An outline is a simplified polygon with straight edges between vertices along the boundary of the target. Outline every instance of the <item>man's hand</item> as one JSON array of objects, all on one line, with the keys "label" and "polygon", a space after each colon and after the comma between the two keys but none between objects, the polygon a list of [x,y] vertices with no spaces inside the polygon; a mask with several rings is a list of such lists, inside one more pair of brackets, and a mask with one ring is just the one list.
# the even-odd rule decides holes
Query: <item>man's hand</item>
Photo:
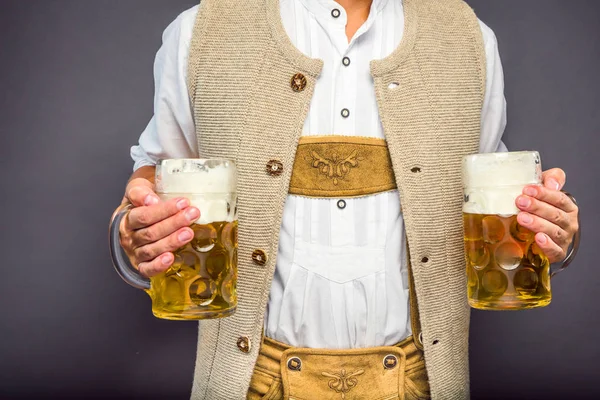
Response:
[{"label": "man's hand", "polygon": [[133,265],[137,267],[142,275],[149,277],[157,275],[167,270],[174,263],[174,251],[190,242],[195,234],[189,226],[200,217],[200,212],[197,208],[191,207],[188,199],[176,198],[162,203],[154,191],[154,185],[146,178],[133,178],[127,186],[125,198],[135,206],[122,221],[120,228],[121,245],[129,257]]},{"label": "man's hand", "polygon": [[560,169],[551,169],[543,173],[543,186],[528,186],[523,190],[523,194],[517,198],[516,205],[521,211],[517,217],[518,223],[536,233],[535,240],[541,249],[551,262],[561,262],[566,256],[566,252],[573,239],[574,235],[578,230],[578,207],[569,197],[560,191],[565,184],[566,180],[565,172]]}]

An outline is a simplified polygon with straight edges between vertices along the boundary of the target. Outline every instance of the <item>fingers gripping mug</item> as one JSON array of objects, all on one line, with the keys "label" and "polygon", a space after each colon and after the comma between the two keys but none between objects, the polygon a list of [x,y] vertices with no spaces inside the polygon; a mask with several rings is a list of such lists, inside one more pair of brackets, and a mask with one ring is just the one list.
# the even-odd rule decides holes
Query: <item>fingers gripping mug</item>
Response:
[{"label": "fingers gripping mug", "polygon": [[156,192],[163,202],[178,197],[188,198],[191,204],[200,210],[201,217],[190,226],[195,233],[192,241],[174,252],[175,258],[173,265],[164,273],[149,279],[144,278],[131,265],[119,244],[119,226],[121,221],[127,214],[128,210],[123,210],[115,217],[111,226],[111,253],[115,268],[121,277],[132,286],[145,290],[151,297],[153,314],[159,318],[178,320],[193,320],[225,317],[234,314],[237,304],[236,284],[237,280],[237,198],[236,189],[237,171],[234,163],[228,160],[206,159],[173,159],[160,161],[156,168]]},{"label": "fingers gripping mug", "polygon": [[464,202],[463,206],[464,238],[468,286],[468,301],[473,308],[490,310],[525,309],[546,306],[551,302],[551,277],[566,267],[576,253],[580,233],[576,234],[572,251],[557,271],[552,271],[549,261],[534,240],[535,234],[517,223],[517,217],[519,210],[514,203],[526,185],[542,185],[542,170],[540,157],[537,152],[510,152],[471,155],[464,158],[463,165]]}]

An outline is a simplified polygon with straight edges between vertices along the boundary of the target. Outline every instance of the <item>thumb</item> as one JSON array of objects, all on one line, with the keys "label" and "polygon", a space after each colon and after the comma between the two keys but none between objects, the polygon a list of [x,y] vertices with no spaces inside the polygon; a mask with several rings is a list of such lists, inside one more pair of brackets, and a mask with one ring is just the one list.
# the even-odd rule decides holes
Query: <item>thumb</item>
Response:
[{"label": "thumb", "polygon": [[128,183],[126,190],[126,197],[135,207],[144,206],[148,206],[158,204],[160,200],[154,191],[154,187],[153,183],[146,179],[142,178],[135,178]]},{"label": "thumb", "polygon": [[565,172],[561,169],[557,168],[553,168],[543,172],[542,177],[544,186],[550,189],[555,190],[559,190],[565,185],[566,181],[566,176]]}]

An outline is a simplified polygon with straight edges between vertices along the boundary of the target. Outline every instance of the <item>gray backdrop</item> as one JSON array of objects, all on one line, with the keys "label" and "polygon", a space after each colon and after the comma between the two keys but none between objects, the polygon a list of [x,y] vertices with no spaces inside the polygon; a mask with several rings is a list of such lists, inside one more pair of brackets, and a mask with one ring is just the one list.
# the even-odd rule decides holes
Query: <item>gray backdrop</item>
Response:
[{"label": "gray backdrop", "polygon": [[[128,152],[152,114],[152,63],[164,28],[179,12],[195,4],[196,0],[20,0],[0,1],[0,176],[3,183],[2,209],[2,253],[5,276],[0,280],[0,398],[77,398],[188,398],[191,385],[195,353],[196,323],[159,321],[151,316],[149,298],[120,281],[112,269],[107,250],[107,222],[112,211],[119,202],[132,165]],[[568,189],[578,197],[583,215],[584,236],[581,252],[571,270],[559,276],[553,284],[554,302],[547,308],[522,312],[473,312],[471,354],[473,398],[599,398],[600,359],[600,270],[593,255],[600,237],[598,162],[600,123],[600,43],[600,2],[593,0],[470,0],[480,17],[496,31],[504,64],[510,118],[505,140],[510,149],[539,149],[546,168],[560,166],[569,173]]]}]

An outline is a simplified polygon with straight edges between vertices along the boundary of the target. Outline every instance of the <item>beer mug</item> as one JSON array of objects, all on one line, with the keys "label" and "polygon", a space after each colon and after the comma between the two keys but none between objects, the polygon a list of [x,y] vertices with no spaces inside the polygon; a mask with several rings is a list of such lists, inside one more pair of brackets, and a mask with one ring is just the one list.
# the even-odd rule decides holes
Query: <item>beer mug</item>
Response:
[{"label": "beer mug", "polygon": [[234,163],[228,160],[208,159],[171,159],[160,161],[156,167],[155,185],[158,196],[164,201],[179,197],[189,198],[191,205],[200,210],[201,216],[191,227],[194,232],[194,237],[192,241],[174,252],[175,258],[173,265],[164,273],[149,279],[142,277],[130,263],[119,244],[119,227],[121,219],[127,215],[127,208],[116,215],[111,225],[111,253],[115,268],[121,277],[132,286],[145,290],[152,298],[152,313],[159,318],[177,320],[191,320],[227,317],[234,313],[237,305],[236,283],[237,279],[237,196],[236,191],[237,171]]},{"label": "beer mug", "polygon": [[468,301],[473,308],[492,310],[525,309],[546,306],[551,302],[551,277],[566,267],[574,256],[578,246],[579,234],[576,235],[573,248],[569,255],[558,270],[552,272],[549,261],[534,240],[535,234],[517,223],[517,215],[520,211],[515,204],[517,197],[521,195],[525,185],[542,185],[542,170],[540,156],[536,151],[469,155],[463,159],[463,175],[464,197],[463,213],[464,225],[464,238],[468,284]]}]

